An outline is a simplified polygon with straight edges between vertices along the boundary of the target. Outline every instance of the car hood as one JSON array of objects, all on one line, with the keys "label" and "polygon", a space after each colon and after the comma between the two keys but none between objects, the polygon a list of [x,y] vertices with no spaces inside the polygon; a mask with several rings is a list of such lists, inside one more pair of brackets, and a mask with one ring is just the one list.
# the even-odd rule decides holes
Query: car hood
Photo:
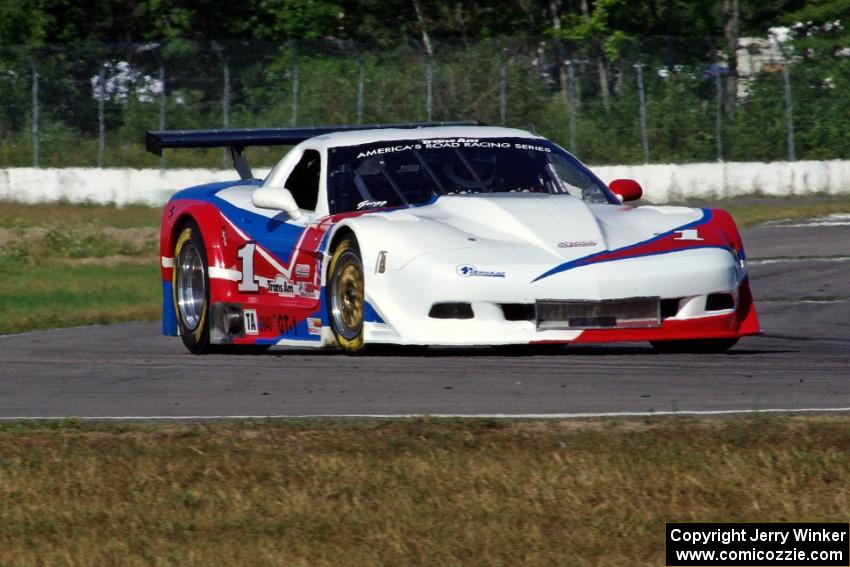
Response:
[{"label": "car hood", "polygon": [[364,215],[345,224],[369,226],[369,230],[356,230],[359,239],[366,239],[379,250],[388,250],[393,259],[390,269],[401,269],[410,261],[423,254],[451,250],[469,249],[472,255],[486,254],[492,260],[494,252],[509,263],[538,263],[563,262],[639,243],[699,220],[704,216],[704,210],[681,207],[661,207],[647,206],[636,208],[622,205],[589,203],[568,195],[506,193],[502,194],[444,196],[427,205]]}]

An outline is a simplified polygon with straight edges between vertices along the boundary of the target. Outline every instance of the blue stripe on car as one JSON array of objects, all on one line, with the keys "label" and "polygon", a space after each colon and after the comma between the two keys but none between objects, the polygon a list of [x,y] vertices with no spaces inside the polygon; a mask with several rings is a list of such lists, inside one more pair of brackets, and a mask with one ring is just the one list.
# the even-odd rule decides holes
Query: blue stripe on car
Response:
[{"label": "blue stripe on car", "polygon": [[162,283],[162,290],[163,294],[162,301],[162,334],[166,336],[177,336],[177,320],[174,303],[172,282],[163,280]]},{"label": "blue stripe on car", "polygon": [[[645,257],[682,251],[678,250],[663,251],[641,254],[624,258],[615,258],[600,260],[596,260],[596,258],[613,253],[625,251],[654,242],[667,237],[677,232],[705,224],[711,220],[712,214],[710,209],[701,209],[703,214],[701,218],[681,226],[675,228],[643,241],[613,250],[606,250],[560,264],[551,269],[531,281],[533,283],[550,276],[579,267],[597,263],[602,263],[639,257]],[[695,245],[687,249],[706,248],[723,248],[715,245]]]}]

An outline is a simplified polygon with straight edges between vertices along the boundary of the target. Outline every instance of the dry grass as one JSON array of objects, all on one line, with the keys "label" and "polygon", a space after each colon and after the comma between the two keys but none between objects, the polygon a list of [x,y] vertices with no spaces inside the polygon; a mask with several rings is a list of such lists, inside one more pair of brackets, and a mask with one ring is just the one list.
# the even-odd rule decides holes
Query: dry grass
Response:
[{"label": "dry grass", "polygon": [[0,436],[0,565],[551,565],[662,565],[664,521],[845,521],[850,514],[850,419],[802,417],[714,421],[661,420],[648,422],[522,423],[417,421],[349,424],[289,423],[149,427],[9,425]]}]

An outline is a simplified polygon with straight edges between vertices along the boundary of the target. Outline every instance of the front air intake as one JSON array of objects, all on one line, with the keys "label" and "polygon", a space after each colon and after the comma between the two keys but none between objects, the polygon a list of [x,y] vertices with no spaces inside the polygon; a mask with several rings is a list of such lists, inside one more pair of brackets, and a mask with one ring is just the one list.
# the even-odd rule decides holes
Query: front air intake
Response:
[{"label": "front air intake", "polygon": [[510,321],[535,321],[535,304],[511,303],[509,304],[501,304],[505,320]]},{"label": "front air intake", "polygon": [[661,316],[660,297],[634,297],[630,298],[603,300],[537,300],[536,305],[537,331],[556,330],[632,328],[652,328],[661,326]]},{"label": "front air intake", "polygon": [[429,313],[429,318],[442,319],[472,319],[474,316],[471,304],[467,303],[435,303],[432,307]]},{"label": "front air intake", "polygon": [[723,310],[734,309],[735,305],[734,296],[729,293],[715,293],[707,295],[705,311],[719,311]]},{"label": "front air intake", "polygon": [[678,314],[680,298],[669,298],[665,299],[661,299],[660,304],[661,319],[666,319],[672,317],[674,317]]}]

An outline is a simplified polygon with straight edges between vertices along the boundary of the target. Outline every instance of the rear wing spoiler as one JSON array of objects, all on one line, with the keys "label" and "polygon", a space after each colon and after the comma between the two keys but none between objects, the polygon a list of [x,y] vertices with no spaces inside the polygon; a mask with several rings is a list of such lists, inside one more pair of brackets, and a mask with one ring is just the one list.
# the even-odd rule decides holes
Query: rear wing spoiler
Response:
[{"label": "rear wing spoiler", "polygon": [[202,148],[229,147],[234,166],[242,179],[252,179],[251,169],[243,153],[245,147],[260,146],[295,145],[313,137],[337,132],[378,129],[401,128],[412,129],[435,126],[476,126],[484,124],[479,121],[399,123],[386,124],[276,128],[214,129],[196,130],[147,131],[145,142],[146,150],[161,157],[165,148]]}]

